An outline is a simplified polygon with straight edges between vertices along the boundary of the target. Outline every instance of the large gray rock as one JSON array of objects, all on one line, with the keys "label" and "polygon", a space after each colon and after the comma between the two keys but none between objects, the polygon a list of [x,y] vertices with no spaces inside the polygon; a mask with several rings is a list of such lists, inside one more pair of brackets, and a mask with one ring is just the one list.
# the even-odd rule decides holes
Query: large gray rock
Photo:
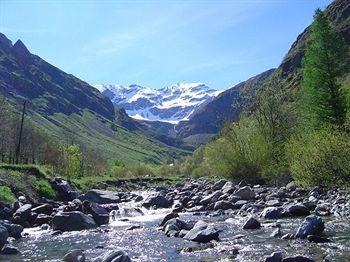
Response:
[{"label": "large gray rock", "polygon": [[235,192],[234,191],[234,195],[241,198],[241,199],[246,200],[250,200],[255,198],[255,194],[249,186],[245,186],[240,188]]},{"label": "large gray rock", "polygon": [[90,202],[101,204],[107,204],[120,203],[121,201],[119,195],[118,197],[118,193],[106,190],[101,190],[93,189],[84,194],[80,196],[79,195],[79,199],[83,201],[86,200]]},{"label": "large gray rock", "polygon": [[261,217],[265,219],[280,219],[282,216],[283,208],[277,207],[268,207],[264,209],[261,214]]},{"label": "large gray rock", "polygon": [[83,205],[84,209],[84,213],[85,212],[92,215],[93,218],[98,225],[108,224],[109,220],[109,214],[107,210],[98,204],[94,203],[89,203],[88,201],[84,201]]},{"label": "large gray rock", "polygon": [[178,236],[179,232],[182,230],[189,230],[193,227],[187,223],[183,221],[178,218],[173,218],[164,223],[163,230],[167,236]]},{"label": "large gray rock", "polygon": [[52,220],[52,226],[53,230],[68,231],[77,231],[87,229],[96,228],[97,226],[93,218],[79,211],[74,211],[72,212],[62,212],[55,215]]},{"label": "large gray rock", "polygon": [[308,235],[321,235],[324,230],[324,223],[321,218],[315,215],[311,215],[305,218],[305,219],[299,227],[295,236],[295,237],[305,239],[303,238],[307,238]]},{"label": "large gray rock", "polygon": [[272,256],[266,257],[265,262],[281,262],[283,258],[283,256],[282,252],[275,252],[270,255]]},{"label": "large gray rock", "polygon": [[76,249],[75,249],[66,254],[62,259],[65,262],[85,262],[86,260],[86,258],[82,250]]},{"label": "large gray rock", "polygon": [[44,204],[42,205],[41,205],[32,209],[32,212],[34,212],[38,214],[40,214],[51,215],[53,211],[53,207],[49,204]]},{"label": "large gray rock", "polygon": [[20,250],[16,247],[9,245],[5,246],[1,251],[1,254],[6,255],[12,255],[19,254],[20,252]]},{"label": "large gray rock", "polygon": [[23,232],[23,228],[22,226],[18,224],[14,224],[8,221],[4,221],[0,223],[3,226],[7,229],[9,237],[12,237],[17,239],[21,238],[21,233]]},{"label": "large gray rock", "polygon": [[211,241],[212,240],[218,240],[219,238],[219,231],[213,226],[203,221],[198,221],[194,226],[184,237],[184,239],[185,239],[200,243],[206,243]]},{"label": "large gray rock", "polygon": [[217,202],[216,202],[214,206],[214,210],[216,211],[217,210],[223,210],[234,209],[235,207],[236,206],[232,203],[228,201],[222,200]]},{"label": "large gray rock", "polygon": [[143,206],[147,208],[152,208],[150,207],[159,208],[168,208],[172,206],[173,202],[173,200],[167,198],[162,195],[156,195],[148,197],[142,205]]},{"label": "large gray rock", "polygon": [[208,205],[208,204],[216,202],[223,193],[220,191],[215,191],[215,192],[202,199],[199,203],[201,205]]},{"label": "large gray rock", "polygon": [[16,223],[23,224],[28,220],[31,215],[32,204],[26,204],[17,209],[16,211],[13,215],[14,221],[15,219]]},{"label": "large gray rock", "polygon": [[249,217],[246,221],[243,226],[243,229],[259,229],[261,226],[260,222],[255,218],[253,217]]},{"label": "large gray rock", "polygon": [[76,192],[72,189],[71,185],[65,180],[62,180],[64,179],[57,177],[59,178],[55,178],[51,183],[52,188],[57,192],[58,192],[58,196],[63,200],[67,200],[69,201],[74,199],[78,196]]},{"label": "large gray rock", "polygon": [[292,257],[287,257],[282,260],[282,262],[314,262],[314,260],[304,256],[294,256]]},{"label": "large gray rock", "polygon": [[310,211],[309,210],[305,205],[301,204],[297,204],[295,205],[291,205],[286,208],[284,215],[287,216],[306,216],[310,215]]},{"label": "large gray rock", "polygon": [[108,252],[100,257],[95,261],[102,262],[131,262],[131,260],[129,256],[123,251],[119,250],[113,250],[109,252]]},{"label": "large gray rock", "polygon": [[7,239],[9,236],[8,232],[6,228],[4,226],[0,225],[0,251],[6,243]]},{"label": "large gray rock", "polygon": [[222,180],[224,179],[217,181],[212,187],[212,189],[213,191],[220,190],[222,189],[225,184],[226,184],[227,180]]},{"label": "large gray rock", "polygon": [[172,212],[168,214],[163,218],[163,219],[160,224],[160,226],[164,226],[166,222],[170,220],[171,219],[179,217],[178,213]]}]

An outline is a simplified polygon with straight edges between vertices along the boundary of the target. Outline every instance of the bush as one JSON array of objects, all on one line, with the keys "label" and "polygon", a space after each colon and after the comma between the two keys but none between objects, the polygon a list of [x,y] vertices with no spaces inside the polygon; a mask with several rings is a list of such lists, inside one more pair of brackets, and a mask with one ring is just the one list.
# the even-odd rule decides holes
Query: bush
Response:
[{"label": "bush", "polygon": [[133,166],[117,168],[111,171],[111,176],[121,178],[140,178],[151,177],[155,176],[155,173],[152,167],[148,165],[142,163]]},{"label": "bush", "polygon": [[16,201],[16,198],[9,187],[5,186],[0,186],[0,202],[6,204],[11,204]]},{"label": "bush", "polygon": [[36,180],[33,185],[36,192],[41,196],[52,199],[56,197],[56,193],[55,192],[52,188],[48,181],[44,180]]},{"label": "bush", "polygon": [[228,131],[227,129],[225,135],[209,144],[206,148],[204,154],[204,164],[209,173],[213,176],[218,176],[237,181],[244,179],[245,181],[256,182],[260,181],[270,161],[272,154],[272,148],[263,135],[259,131],[255,123],[252,119],[246,119],[236,124],[233,124]]},{"label": "bush", "polygon": [[296,182],[303,186],[320,186],[325,187],[349,184],[350,180],[350,140],[349,136],[328,128],[312,132],[306,134],[293,137],[286,146],[286,158],[289,163],[291,173]]}]

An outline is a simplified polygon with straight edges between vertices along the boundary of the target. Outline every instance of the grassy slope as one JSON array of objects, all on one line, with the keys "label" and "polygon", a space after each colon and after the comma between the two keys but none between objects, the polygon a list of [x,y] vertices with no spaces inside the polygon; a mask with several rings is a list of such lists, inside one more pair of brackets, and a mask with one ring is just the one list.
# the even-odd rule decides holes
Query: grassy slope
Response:
[{"label": "grassy slope", "polygon": [[186,155],[190,152],[168,146],[160,142],[151,139],[139,134],[129,131],[125,128],[100,116],[92,113],[85,109],[82,115],[77,114],[73,114],[69,116],[59,113],[54,114],[47,119],[38,114],[33,113],[32,119],[50,133],[62,139],[67,139],[67,134],[73,135],[75,141],[83,144],[88,148],[106,159],[117,157],[121,159],[127,164],[135,164],[140,162],[157,164],[171,162],[174,158],[178,158]]}]

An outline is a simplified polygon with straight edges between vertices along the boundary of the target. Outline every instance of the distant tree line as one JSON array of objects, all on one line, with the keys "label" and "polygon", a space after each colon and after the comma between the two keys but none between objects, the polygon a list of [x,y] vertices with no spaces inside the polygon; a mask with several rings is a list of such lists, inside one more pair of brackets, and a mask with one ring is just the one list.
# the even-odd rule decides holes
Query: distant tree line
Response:
[{"label": "distant tree line", "polygon": [[46,132],[31,120],[30,116],[24,113],[24,119],[22,129],[22,135],[20,135],[22,120],[22,108],[10,103],[6,97],[0,94],[0,162],[12,164],[33,164],[46,165],[52,167],[55,173],[66,177],[69,179],[76,177],[97,175],[104,171],[105,162],[95,153],[90,151],[83,145],[74,144],[74,134],[67,134],[64,139],[52,136]]}]

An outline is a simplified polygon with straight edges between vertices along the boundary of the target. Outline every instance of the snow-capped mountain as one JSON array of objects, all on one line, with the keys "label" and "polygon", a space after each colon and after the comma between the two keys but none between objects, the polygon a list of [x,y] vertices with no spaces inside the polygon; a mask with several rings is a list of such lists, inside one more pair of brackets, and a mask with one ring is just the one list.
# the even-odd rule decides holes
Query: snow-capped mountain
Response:
[{"label": "snow-capped mountain", "polygon": [[124,108],[129,116],[138,119],[156,121],[154,120],[176,123],[180,121],[188,120],[191,115],[204,103],[211,101],[216,96],[221,92],[216,90],[215,90],[201,83],[180,83],[165,87],[161,89],[155,89],[134,85],[127,86],[108,84],[96,84],[94,86],[114,103],[118,106]]}]

